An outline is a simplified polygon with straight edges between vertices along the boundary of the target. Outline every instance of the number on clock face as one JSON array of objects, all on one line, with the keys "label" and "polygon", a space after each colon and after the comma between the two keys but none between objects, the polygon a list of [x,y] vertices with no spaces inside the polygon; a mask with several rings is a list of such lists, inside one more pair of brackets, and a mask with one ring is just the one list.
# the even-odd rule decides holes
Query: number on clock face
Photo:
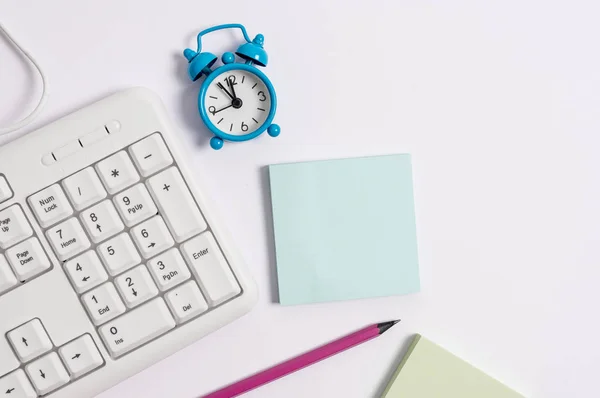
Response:
[{"label": "number on clock face", "polygon": [[253,73],[242,70],[230,70],[219,75],[211,82],[206,92],[205,103],[206,114],[215,127],[227,134],[240,136],[249,134],[260,128],[266,120],[271,106],[271,98],[268,90],[263,80]]}]

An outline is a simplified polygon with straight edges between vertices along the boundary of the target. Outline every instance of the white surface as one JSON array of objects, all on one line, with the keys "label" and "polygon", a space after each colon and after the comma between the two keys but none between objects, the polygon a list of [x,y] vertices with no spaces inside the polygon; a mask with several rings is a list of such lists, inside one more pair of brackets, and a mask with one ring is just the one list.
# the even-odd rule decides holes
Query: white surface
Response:
[{"label": "white surface", "polygon": [[31,55],[29,51],[23,47],[19,40],[15,39],[7,29],[0,23],[0,32],[6,41],[10,43],[15,49],[19,51],[22,56],[30,62],[36,69],[40,75],[42,86],[42,92],[39,101],[33,110],[29,114],[19,121],[13,121],[9,125],[0,127],[0,135],[6,135],[28,125],[40,114],[47,99],[48,92],[47,91],[47,83],[44,71],[40,66],[34,56]]},{"label": "white surface", "polygon": [[[45,2],[26,0],[0,3],[1,21],[37,56],[49,75],[51,95],[36,127],[124,87],[144,84],[160,94],[177,128],[173,136],[195,156],[189,169],[202,172],[202,185],[211,197],[259,285],[261,301],[249,315],[111,389],[99,397],[192,398],[375,321],[401,317],[403,321],[381,338],[249,394],[248,398],[372,397],[383,387],[413,332],[424,334],[532,398],[589,397],[600,395],[596,366],[600,356],[600,323],[594,314],[599,301],[600,163],[597,156],[600,106],[598,1],[491,1],[304,1],[154,2],[109,0],[95,3],[60,0]],[[420,295],[286,308],[273,303],[276,289],[266,165],[281,162],[394,153],[413,153],[422,286]],[[263,33],[271,62],[265,70],[279,94],[276,121],[283,130],[277,139],[266,136],[240,145],[227,144],[218,153],[207,147],[210,136],[202,126],[195,106],[199,84],[187,81],[183,48],[194,46],[197,30],[224,22],[245,22],[250,34]],[[36,102],[40,84],[29,86],[37,77],[0,38],[0,121],[15,120]],[[204,48],[217,54],[237,48],[239,33],[209,35]]]}]

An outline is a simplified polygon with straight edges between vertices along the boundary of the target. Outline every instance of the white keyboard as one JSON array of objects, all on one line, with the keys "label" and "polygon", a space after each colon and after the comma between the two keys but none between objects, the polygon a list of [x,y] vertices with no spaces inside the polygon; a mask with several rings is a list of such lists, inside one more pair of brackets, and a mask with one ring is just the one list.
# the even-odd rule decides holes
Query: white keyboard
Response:
[{"label": "white keyboard", "polygon": [[187,170],[171,136],[171,128],[161,101],[149,90],[136,88],[113,95],[0,148],[0,397],[15,398],[54,397],[92,397],[248,312],[256,301],[256,290],[234,246],[222,229],[202,192],[195,185],[194,173]]}]

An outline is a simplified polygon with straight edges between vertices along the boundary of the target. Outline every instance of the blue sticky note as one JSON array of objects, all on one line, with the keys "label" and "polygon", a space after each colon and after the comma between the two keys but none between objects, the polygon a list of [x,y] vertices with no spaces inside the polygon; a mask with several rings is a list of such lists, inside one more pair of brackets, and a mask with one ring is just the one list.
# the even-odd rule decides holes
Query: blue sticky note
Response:
[{"label": "blue sticky note", "polygon": [[414,293],[420,290],[411,159],[409,154],[380,156],[271,165],[269,169],[280,304],[287,305],[357,299]]}]

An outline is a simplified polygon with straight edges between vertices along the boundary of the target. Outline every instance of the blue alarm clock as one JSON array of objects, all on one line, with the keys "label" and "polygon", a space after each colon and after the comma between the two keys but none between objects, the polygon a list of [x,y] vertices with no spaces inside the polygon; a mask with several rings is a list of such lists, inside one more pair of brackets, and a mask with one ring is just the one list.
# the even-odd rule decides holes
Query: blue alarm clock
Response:
[{"label": "blue alarm clock", "polygon": [[[266,130],[271,137],[279,136],[280,127],[272,122],[276,113],[277,102],[275,90],[270,80],[257,66],[265,67],[269,59],[264,48],[264,36],[259,34],[251,41],[244,26],[240,24],[223,24],[203,30],[197,36],[197,51],[185,48],[184,55],[188,61],[188,76],[194,82],[204,75],[206,76],[201,86],[198,98],[198,108],[202,121],[215,136],[210,140],[211,147],[217,150],[222,148],[224,141],[240,142],[256,138]],[[206,34],[223,29],[240,29],[246,42],[237,49],[236,53],[226,52],[221,57],[223,65],[211,70],[217,59],[211,52],[202,52],[201,38]],[[242,61],[236,62],[236,54]]]}]

